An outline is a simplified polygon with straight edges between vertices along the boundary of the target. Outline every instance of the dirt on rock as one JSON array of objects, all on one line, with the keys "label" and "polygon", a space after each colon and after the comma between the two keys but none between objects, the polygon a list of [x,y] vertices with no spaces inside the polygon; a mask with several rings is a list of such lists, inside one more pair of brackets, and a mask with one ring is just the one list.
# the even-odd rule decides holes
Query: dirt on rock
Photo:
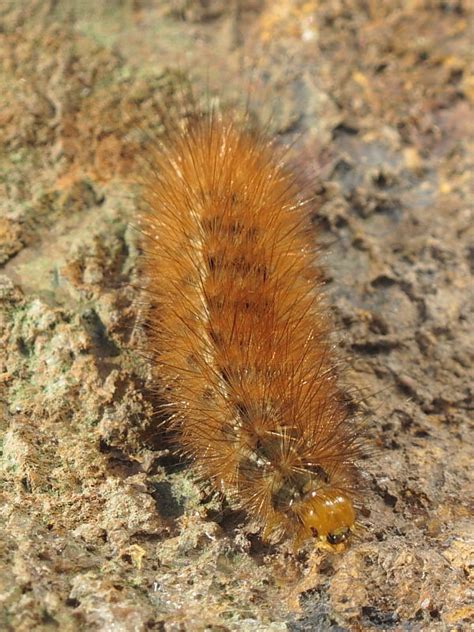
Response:
[{"label": "dirt on rock", "polygon": [[[472,8],[467,1],[243,0],[233,2],[195,0],[31,1],[4,0],[0,13],[0,432],[0,629],[17,631],[44,630],[273,630],[468,630],[474,621],[470,591],[473,539],[472,500],[473,271],[474,264],[472,175],[473,143]],[[140,352],[140,299],[137,284],[139,240],[133,224],[140,202],[136,187],[146,145],[163,131],[162,112],[175,104],[176,87],[183,75],[190,75],[196,91],[238,108],[250,98],[252,113],[292,148],[293,161],[314,183],[314,224],[353,394],[375,452],[363,465],[367,487],[362,513],[363,530],[343,555],[308,549],[295,557],[283,546],[268,546],[246,528],[245,518],[199,484],[191,465],[174,457],[158,423],[149,367]]]}]

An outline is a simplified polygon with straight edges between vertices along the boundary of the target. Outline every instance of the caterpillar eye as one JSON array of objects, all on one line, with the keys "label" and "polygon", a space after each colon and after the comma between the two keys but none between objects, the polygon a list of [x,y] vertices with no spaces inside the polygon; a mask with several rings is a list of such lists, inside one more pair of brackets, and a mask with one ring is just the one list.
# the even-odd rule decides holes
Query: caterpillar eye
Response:
[{"label": "caterpillar eye", "polygon": [[328,543],[332,545],[336,545],[345,542],[349,537],[350,533],[350,529],[348,527],[347,529],[334,533],[329,533],[326,537]]}]

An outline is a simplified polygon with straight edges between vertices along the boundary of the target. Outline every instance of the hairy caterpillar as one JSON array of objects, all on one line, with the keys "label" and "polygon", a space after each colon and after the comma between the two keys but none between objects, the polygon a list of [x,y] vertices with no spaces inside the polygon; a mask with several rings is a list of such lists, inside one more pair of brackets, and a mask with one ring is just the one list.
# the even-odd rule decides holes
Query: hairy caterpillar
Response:
[{"label": "hairy caterpillar", "polygon": [[154,373],[162,386],[170,411],[169,421],[183,452],[192,457],[202,476],[239,505],[261,526],[264,539],[290,538],[296,547],[311,536],[336,548],[347,540],[355,526],[357,497],[357,461],[361,448],[359,436],[350,418],[339,384],[330,324],[322,292],[322,277],[315,261],[309,218],[310,203],[285,161],[285,153],[264,132],[223,112],[194,112],[184,126],[172,125],[151,158],[152,168],[144,179],[144,198],[148,209],[141,218],[144,254],[142,269],[152,300],[148,310],[148,343],[152,354]]}]

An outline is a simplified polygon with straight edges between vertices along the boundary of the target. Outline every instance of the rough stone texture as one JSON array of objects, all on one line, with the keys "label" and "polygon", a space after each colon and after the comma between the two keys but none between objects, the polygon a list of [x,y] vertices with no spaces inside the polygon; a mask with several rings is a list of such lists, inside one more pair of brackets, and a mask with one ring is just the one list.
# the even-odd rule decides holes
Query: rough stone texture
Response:
[{"label": "rough stone texture", "polygon": [[[469,2],[422,0],[384,2],[295,0],[222,2],[218,0],[75,2],[5,0],[0,10],[0,194],[0,431],[2,438],[0,497],[0,628],[7,630],[364,630],[466,630],[473,622],[468,590],[472,545],[472,433],[468,425],[472,402],[472,159],[474,82],[469,72]],[[376,454],[365,465],[367,485],[363,531],[342,556],[308,550],[295,559],[283,548],[268,548],[244,528],[245,520],[199,486],[190,466],[172,458],[155,414],[147,365],[138,352],[140,310],[136,289],[137,238],[130,226],[138,203],[130,180],[139,173],[145,139],[161,133],[160,110],[168,103],[183,67],[192,69],[197,90],[216,92],[224,103],[242,102],[250,90],[253,111],[286,141],[295,141],[294,162],[314,181],[315,222],[350,378]]]}]

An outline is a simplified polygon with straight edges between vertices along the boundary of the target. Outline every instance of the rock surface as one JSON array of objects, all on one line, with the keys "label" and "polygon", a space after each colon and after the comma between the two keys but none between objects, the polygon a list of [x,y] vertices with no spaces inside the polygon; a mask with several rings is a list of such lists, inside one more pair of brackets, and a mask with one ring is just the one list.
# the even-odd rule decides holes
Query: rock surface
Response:
[{"label": "rock surface", "polygon": [[[473,271],[472,160],[474,83],[469,73],[469,2],[380,2],[298,0],[225,2],[217,0],[70,2],[5,0],[0,11],[0,146],[0,447],[0,628],[7,630],[275,630],[466,630],[474,619],[468,596],[472,547],[472,429],[472,275]],[[245,519],[201,488],[190,466],[173,458],[158,425],[147,364],[137,351],[140,313],[136,290],[137,236],[131,227],[139,202],[130,181],[139,174],[146,139],[161,134],[160,112],[170,97],[183,68],[191,68],[197,91],[216,93],[223,103],[242,103],[250,91],[252,110],[286,142],[294,142],[294,163],[314,181],[315,225],[353,391],[376,454],[364,464],[368,486],[363,510],[364,531],[342,556],[309,550],[295,559],[282,547],[267,547],[245,528]]]}]

